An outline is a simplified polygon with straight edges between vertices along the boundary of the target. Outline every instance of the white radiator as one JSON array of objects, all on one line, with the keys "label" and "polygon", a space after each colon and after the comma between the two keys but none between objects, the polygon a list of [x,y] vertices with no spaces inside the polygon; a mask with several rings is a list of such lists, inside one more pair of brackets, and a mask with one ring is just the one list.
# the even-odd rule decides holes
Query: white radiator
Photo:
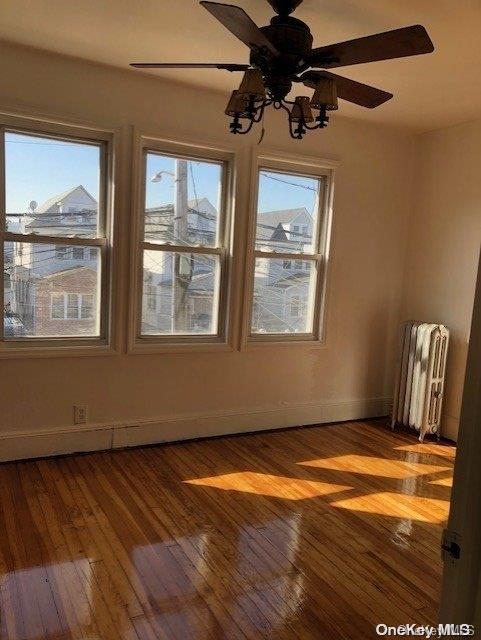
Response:
[{"label": "white radiator", "polygon": [[444,325],[416,322],[409,322],[403,325],[399,362],[394,394],[394,398],[391,425],[393,430],[398,424],[419,431],[419,440],[423,441],[425,434],[436,434],[440,438],[442,404],[444,392],[444,383],[449,336],[449,330]]}]

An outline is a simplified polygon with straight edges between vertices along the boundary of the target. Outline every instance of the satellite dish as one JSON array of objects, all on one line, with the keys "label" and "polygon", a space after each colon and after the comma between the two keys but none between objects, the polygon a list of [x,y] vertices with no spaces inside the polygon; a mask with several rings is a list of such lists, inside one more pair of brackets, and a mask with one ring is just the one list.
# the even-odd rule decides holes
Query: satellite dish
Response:
[{"label": "satellite dish", "polygon": [[36,208],[38,207],[38,203],[34,200],[32,200],[29,205],[29,209],[33,212],[35,212]]}]

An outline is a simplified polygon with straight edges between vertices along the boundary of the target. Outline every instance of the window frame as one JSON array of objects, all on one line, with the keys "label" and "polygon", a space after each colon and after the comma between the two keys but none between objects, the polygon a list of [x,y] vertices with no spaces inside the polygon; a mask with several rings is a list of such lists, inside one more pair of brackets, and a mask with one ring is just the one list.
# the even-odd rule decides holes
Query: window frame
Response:
[{"label": "window frame", "polygon": [[[21,115],[0,112],[0,262],[4,264],[4,243],[10,242],[52,245],[54,253],[59,246],[69,247],[80,246],[98,249],[100,254],[99,262],[100,272],[98,284],[100,290],[99,303],[99,336],[18,336],[5,339],[3,317],[0,328],[0,357],[49,357],[97,354],[111,354],[118,351],[114,329],[112,308],[114,295],[113,268],[114,258],[113,243],[114,221],[114,155],[117,144],[118,131],[79,124],[70,124],[54,119],[47,119],[41,116]],[[5,133],[17,133],[21,135],[58,139],[68,142],[87,144],[99,147],[99,222],[97,238],[82,238],[10,232],[6,230],[6,176]],[[3,278],[0,287],[0,298],[4,301],[4,285]]]},{"label": "window frame", "polygon": [[[241,350],[269,346],[300,345],[326,347],[327,302],[329,293],[328,280],[329,271],[335,173],[340,161],[336,159],[321,159],[310,156],[291,155],[280,152],[265,151],[261,154],[254,150],[252,154],[250,187],[251,191],[250,210],[246,257],[246,280],[242,327]],[[259,192],[259,174],[261,170],[321,179],[326,179],[322,205],[318,214],[316,224],[317,243],[310,254],[258,251],[255,246],[256,237],[257,212]],[[287,260],[299,260],[316,263],[317,269],[313,307],[313,331],[306,333],[253,333],[251,329],[251,320],[254,301],[255,262],[260,258]]]},{"label": "window frame", "polygon": [[[131,254],[133,258],[131,266],[131,289],[127,353],[152,353],[192,351],[232,350],[234,335],[231,288],[234,268],[234,244],[233,239],[234,217],[234,204],[236,188],[237,151],[208,143],[187,142],[159,137],[134,129],[134,145],[132,169],[134,226],[132,235]],[[219,247],[206,246],[202,247],[155,243],[144,241],[144,224],[146,172],[146,157],[149,152],[160,155],[190,160],[191,159],[222,164],[222,194],[219,215]],[[163,335],[141,334],[143,279],[143,255],[145,250],[153,250],[161,252],[213,255],[219,256],[220,272],[219,278],[217,332],[215,335],[191,334],[182,335],[168,334]]]}]

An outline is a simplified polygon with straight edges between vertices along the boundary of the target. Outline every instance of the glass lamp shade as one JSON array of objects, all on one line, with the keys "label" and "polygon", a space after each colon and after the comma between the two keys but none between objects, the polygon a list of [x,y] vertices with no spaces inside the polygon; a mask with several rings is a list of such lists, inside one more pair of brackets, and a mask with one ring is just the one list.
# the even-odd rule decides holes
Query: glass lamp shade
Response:
[{"label": "glass lamp shade", "polygon": [[261,72],[256,69],[249,69],[244,74],[242,81],[238,90],[238,95],[248,98],[257,100],[261,100],[265,99],[266,93],[264,84]]},{"label": "glass lamp shade", "polygon": [[247,105],[248,101],[244,96],[240,96],[238,90],[234,90],[232,93],[225,111],[225,114],[231,117],[247,118]]},{"label": "glass lamp shade", "polygon": [[313,122],[314,118],[311,109],[310,105],[310,101],[308,97],[303,96],[301,97],[296,97],[294,105],[292,106],[291,117],[292,122],[298,122],[303,121],[307,123]]},{"label": "glass lamp shade", "polygon": [[319,81],[310,103],[313,108],[319,109],[324,107],[328,110],[337,110],[338,108],[337,91],[335,81],[328,78],[324,78]]}]

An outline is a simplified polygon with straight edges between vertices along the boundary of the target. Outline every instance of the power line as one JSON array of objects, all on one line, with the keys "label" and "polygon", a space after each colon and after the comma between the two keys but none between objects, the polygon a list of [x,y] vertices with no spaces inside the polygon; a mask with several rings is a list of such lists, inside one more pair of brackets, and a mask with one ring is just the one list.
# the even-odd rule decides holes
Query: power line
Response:
[{"label": "power line", "polygon": [[320,179],[318,179],[318,187],[316,188],[305,185],[298,183],[292,182],[284,179],[278,178],[272,175],[267,173],[261,172],[262,177],[292,186],[315,192],[315,193],[319,193]]}]

